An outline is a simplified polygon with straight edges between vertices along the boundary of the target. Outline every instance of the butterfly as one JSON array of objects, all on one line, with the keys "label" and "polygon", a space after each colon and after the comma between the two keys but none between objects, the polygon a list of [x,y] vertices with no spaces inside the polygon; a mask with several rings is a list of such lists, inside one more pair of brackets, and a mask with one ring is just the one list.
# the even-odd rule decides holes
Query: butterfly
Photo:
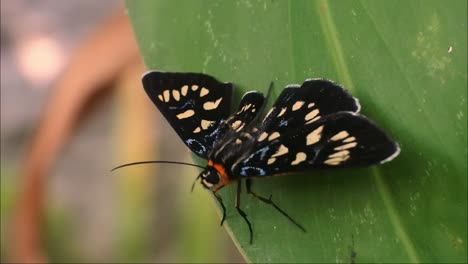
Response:
[{"label": "butterfly", "polygon": [[222,207],[223,212],[221,226],[226,218],[226,210],[221,197],[217,191],[229,184],[237,182],[237,187],[235,207],[247,224],[250,232],[250,244],[254,240],[251,224],[246,214],[240,207],[241,182],[245,179],[247,193],[272,206],[304,232],[305,228],[292,218],[269,198],[257,194],[251,190],[252,179],[282,174],[311,171],[315,169],[352,167],[366,166],[385,163],[395,158],[401,152],[398,144],[373,122],[359,113],[361,107],[358,100],[338,84],[326,79],[307,79],[300,85],[289,85],[285,87],[268,112],[264,115],[267,98],[262,93],[255,91],[248,92],[242,97],[236,110],[231,114],[233,91],[233,84],[219,81],[213,77],[206,74],[150,71],[142,76],[143,87],[150,98],[188,148],[196,155],[208,161],[205,167],[188,163],[168,161],[154,161],[130,163],[116,168],[143,163],[174,163],[195,166],[204,169],[197,178],[205,188],[212,192]]}]

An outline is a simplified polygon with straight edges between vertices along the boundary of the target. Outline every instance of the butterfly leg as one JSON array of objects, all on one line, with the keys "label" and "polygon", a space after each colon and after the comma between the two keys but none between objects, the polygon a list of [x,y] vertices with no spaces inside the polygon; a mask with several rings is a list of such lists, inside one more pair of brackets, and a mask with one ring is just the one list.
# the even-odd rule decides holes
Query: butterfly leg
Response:
[{"label": "butterfly leg", "polygon": [[222,208],[223,213],[222,218],[220,225],[222,226],[225,220],[226,216],[226,209],[221,197],[217,192],[213,192],[214,197],[215,196]]},{"label": "butterfly leg", "polygon": [[250,221],[248,219],[246,213],[242,210],[240,208],[240,203],[241,185],[241,181],[239,180],[238,182],[236,196],[235,203],[235,207],[240,215],[243,217],[247,224],[249,229],[250,235],[250,244],[252,244],[253,240],[253,233]]},{"label": "butterfly leg", "polygon": [[271,194],[269,198],[266,198],[255,193],[251,191],[252,180],[250,179],[246,179],[246,185],[247,193],[250,194],[261,201],[272,206],[284,216],[288,219],[295,225],[300,229],[305,232],[306,232],[305,228],[296,221],[283,210],[276,205],[272,200],[272,198]]}]

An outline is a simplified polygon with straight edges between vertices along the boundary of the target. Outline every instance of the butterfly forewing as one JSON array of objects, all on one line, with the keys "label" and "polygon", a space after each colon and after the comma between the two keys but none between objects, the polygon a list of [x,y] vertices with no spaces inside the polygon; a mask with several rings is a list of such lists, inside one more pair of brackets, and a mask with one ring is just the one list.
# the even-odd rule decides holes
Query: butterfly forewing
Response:
[{"label": "butterfly forewing", "polygon": [[277,132],[282,133],[288,130],[297,128],[317,121],[327,115],[344,111],[355,112],[359,112],[360,108],[358,100],[350,95],[344,88],[328,80],[320,79],[308,79],[301,86],[297,85],[289,85],[284,89],[266,116],[259,129],[268,132]]},{"label": "butterfly forewing", "polygon": [[385,162],[390,160],[399,153],[399,147],[385,133],[369,120],[352,112],[341,112],[329,115],[317,121],[283,133],[276,132],[265,133],[261,131],[256,139],[255,146],[249,156],[237,162],[232,168],[233,174],[239,177],[265,176],[317,168],[336,167],[347,167],[366,166]]},{"label": "butterfly forewing", "polygon": [[246,152],[245,147],[247,147],[247,141],[252,137],[251,132],[246,132],[252,130],[251,124],[253,120],[257,118],[261,111],[265,98],[262,93],[256,92],[248,92],[243,96],[236,112],[220,125],[221,136],[216,143],[212,155],[208,158],[215,159],[221,158],[222,164],[228,164],[232,161],[237,160],[241,154]]},{"label": "butterfly forewing", "polygon": [[232,84],[219,82],[214,78],[205,74],[189,73],[173,73],[152,71],[147,73],[143,77],[143,85],[145,90],[153,102],[157,107],[187,146],[195,153],[200,156],[206,158],[211,151],[220,133],[219,126],[229,115],[232,95]]},{"label": "butterfly forewing", "polygon": [[242,98],[238,108],[226,121],[221,124],[220,128],[223,132],[223,139],[220,141],[227,140],[232,139],[238,137],[239,132],[248,127],[252,120],[258,116],[261,111],[265,98],[262,93],[258,92],[247,92]]}]

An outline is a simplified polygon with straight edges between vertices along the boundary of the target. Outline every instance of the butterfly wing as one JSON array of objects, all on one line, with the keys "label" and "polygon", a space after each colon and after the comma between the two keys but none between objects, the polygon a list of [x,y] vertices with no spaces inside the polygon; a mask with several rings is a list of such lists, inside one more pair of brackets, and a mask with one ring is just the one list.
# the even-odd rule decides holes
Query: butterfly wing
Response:
[{"label": "butterfly wing", "polygon": [[195,73],[176,73],[152,71],[145,74],[142,79],[143,84],[145,91],[185,144],[195,153],[199,156],[206,158],[211,151],[216,140],[220,135],[219,125],[229,116],[232,97],[232,83],[223,83],[208,75]]},{"label": "butterfly wing", "polygon": [[232,169],[233,174],[239,177],[265,176],[284,173],[309,170],[315,168],[338,167],[348,167],[365,166],[382,163],[389,161],[399,154],[399,146],[392,140],[378,127],[367,118],[352,112],[340,112],[325,117],[296,129],[283,133],[273,132],[265,134],[264,131],[259,131],[258,135],[252,143],[252,152],[244,158],[233,164]]},{"label": "butterfly wing", "polygon": [[236,138],[240,131],[249,126],[249,125],[258,115],[261,111],[265,98],[261,92],[247,92],[242,98],[238,108],[235,113],[230,116],[226,121],[221,124],[221,128],[223,137],[219,143],[222,144],[229,138]]},{"label": "butterfly wing", "polygon": [[289,130],[301,127],[314,122],[328,115],[344,111],[355,112],[359,112],[360,108],[359,102],[341,86],[331,81],[323,79],[307,79],[301,86],[297,85],[288,85],[282,92],[261,124],[260,129],[267,133],[272,132],[284,133]]}]

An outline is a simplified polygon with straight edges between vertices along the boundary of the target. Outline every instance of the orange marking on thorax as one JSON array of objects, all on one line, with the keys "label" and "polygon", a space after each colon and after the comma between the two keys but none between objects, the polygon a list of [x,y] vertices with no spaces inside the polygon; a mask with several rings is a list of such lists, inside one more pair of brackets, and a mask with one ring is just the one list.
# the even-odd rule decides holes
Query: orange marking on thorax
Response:
[{"label": "orange marking on thorax", "polygon": [[211,160],[208,161],[208,166],[210,166],[214,168],[219,174],[220,176],[220,180],[223,186],[228,185],[230,182],[229,176],[227,174],[224,167],[220,164],[215,163]]}]

